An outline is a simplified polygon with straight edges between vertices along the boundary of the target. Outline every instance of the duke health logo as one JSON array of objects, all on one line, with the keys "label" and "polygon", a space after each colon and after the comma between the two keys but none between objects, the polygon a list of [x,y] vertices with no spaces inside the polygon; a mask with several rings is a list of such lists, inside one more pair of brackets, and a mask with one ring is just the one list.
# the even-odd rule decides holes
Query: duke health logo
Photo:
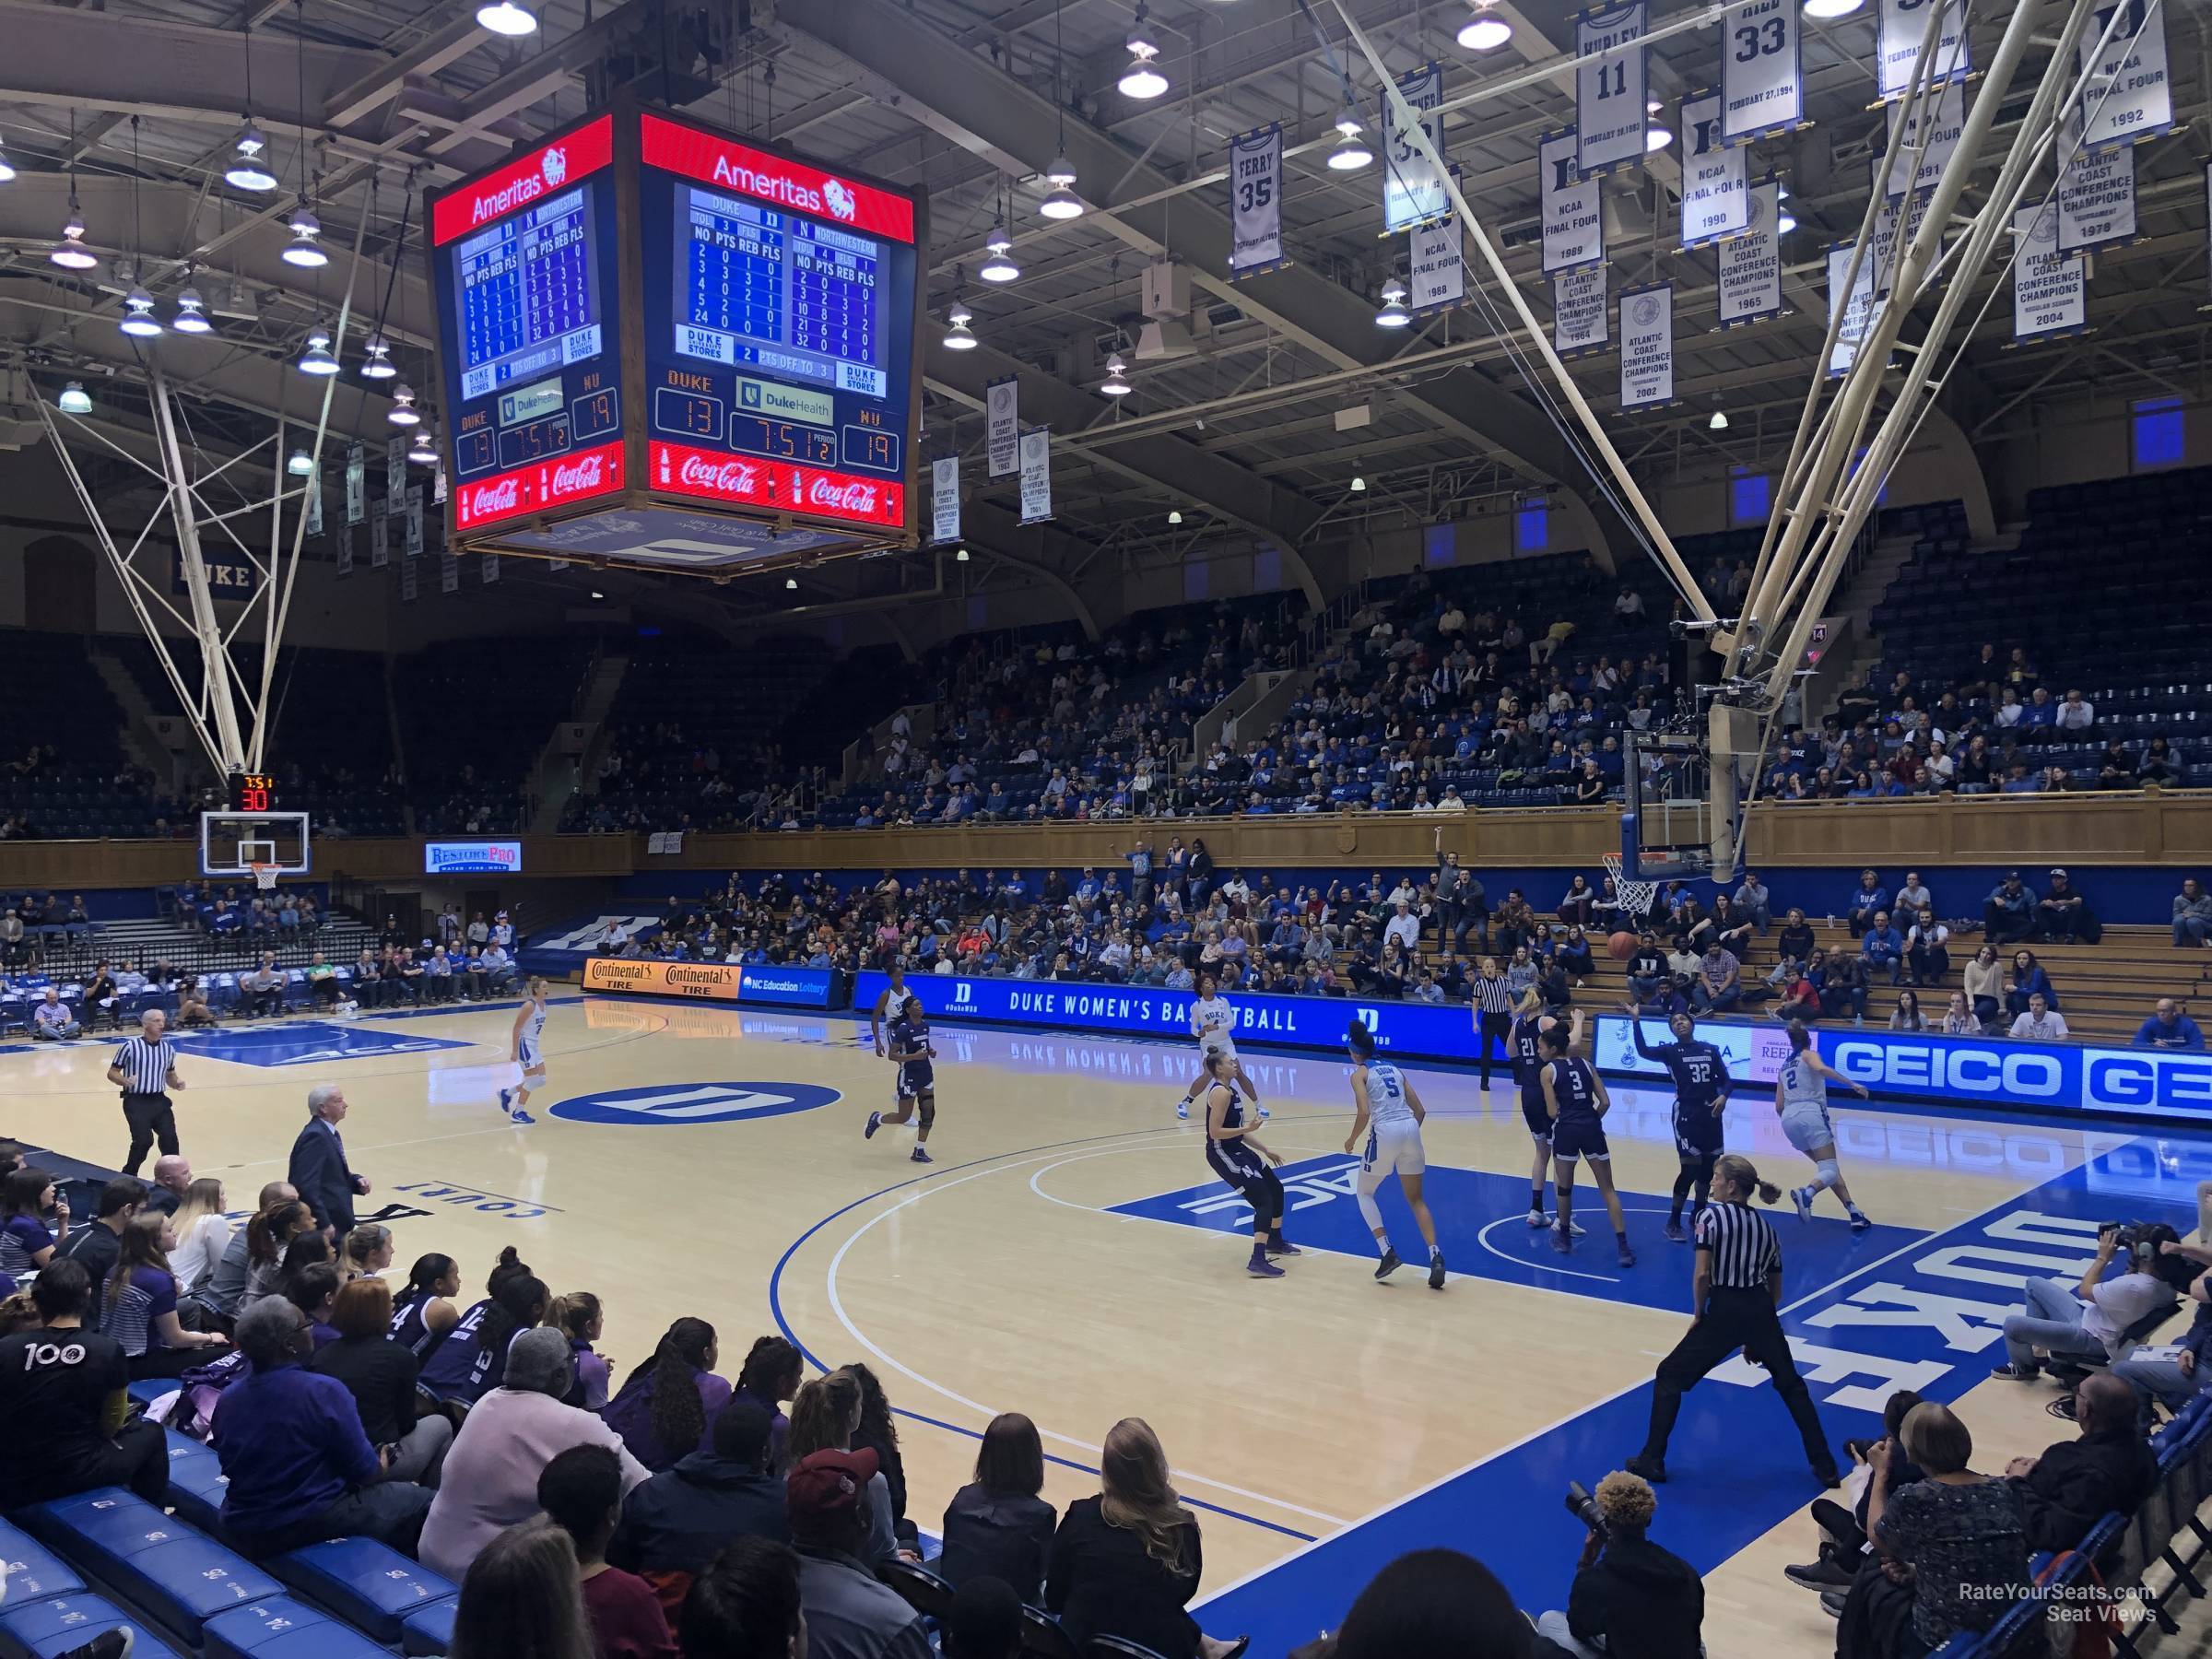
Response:
[{"label": "duke health logo", "polygon": [[554,1117],[582,1123],[620,1125],[678,1125],[712,1124],[796,1113],[830,1105],[844,1098],[833,1088],[789,1082],[735,1081],[661,1085],[593,1093],[562,1100],[550,1108]]}]

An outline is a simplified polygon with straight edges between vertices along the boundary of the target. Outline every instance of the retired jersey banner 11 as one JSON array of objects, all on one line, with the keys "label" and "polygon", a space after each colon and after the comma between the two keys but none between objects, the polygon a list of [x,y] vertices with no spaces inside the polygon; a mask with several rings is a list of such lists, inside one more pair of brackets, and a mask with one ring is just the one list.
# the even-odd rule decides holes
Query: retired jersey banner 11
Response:
[{"label": "retired jersey banner 11", "polygon": [[1661,284],[1622,292],[1620,299],[1620,401],[1623,411],[1660,406],[1675,402],[1674,346],[1672,322],[1672,284]]},{"label": "retired jersey banner 11", "polygon": [[2086,264],[2083,254],[2061,253],[2057,247],[2058,212],[2053,204],[2021,207],[2013,219],[2018,252],[2012,267],[2015,339],[2022,341],[2078,332],[2086,326]]},{"label": "retired jersey banner 11", "polygon": [[1685,100],[1681,107],[1682,161],[1681,241],[1685,248],[1700,246],[1740,234],[1749,228],[1747,147],[1724,143],[1720,128],[1721,97],[1716,95]]},{"label": "retired jersey banner 11", "polygon": [[1801,23],[1796,0],[1753,0],[1731,8],[1723,19],[1721,142],[1735,144],[1794,128],[1804,122]]},{"label": "retired jersey banner 11", "polygon": [[1240,277],[1276,268],[1285,263],[1282,221],[1283,146],[1279,123],[1230,139],[1230,178],[1232,237],[1230,263],[1232,276]]},{"label": "retired jersey banner 11", "polygon": [[1018,380],[1009,376],[989,382],[986,391],[988,475],[994,478],[1018,473],[1019,466],[1018,443],[1019,436]]},{"label": "retired jersey banner 11", "polygon": [[2135,240],[2138,234],[2135,148],[2130,145],[2093,152],[2077,151],[2064,162],[2057,196],[2059,251],[2069,253]]},{"label": "retired jersey banner 11", "polygon": [[[1877,37],[1877,95],[1884,100],[1904,96],[1911,87],[1929,19],[1929,11],[1939,0],[1880,0]],[[1942,6],[1940,33],[1933,52],[1928,76],[1935,86],[1964,80],[1972,71],[1963,0],[1948,0]]]},{"label": "retired jersey banner 11", "polygon": [[1631,0],[1629,4],[1583,14],[1575,21],[1577,170],[1583,177],[1640,162],[1646,153],[1647,109],[1647,10],[1644,0]]},{"label": "retired jersey banner 11", "polygon": [[960,537],[959,460],[956,455],[935,459],[932,464],[932,540],[938,543],[955,542]]},{"label": "retired jersey banner 11", "polygon": [[2088,123],[2084,141],[2091,148],[2137,143],[2172,129],[2173,121],[2163,6],[2147,0],[2124,0],[2119,6],[2101,6],[2094,12],[2077,48],[2084,85],[2080,105]]},{"label": "retired jersey banner 11", "polygon": [[[1451,210],[1443,177],[1435,159],[1418,147],[1400,123],[1396,100],[1383,99],[1382,141],[1384,226],[1386,232],[1402,231],[1441,216]],[[1396,86],[1406,103],[1414,111],[1438,159],[1443,155],[1441,65],[1432,62],[1398,78]]]},{"label": "retired jersey banner 11", "polygon": [[1410,234],[1407,305],[1415,316],[1427,315],[1462,303],[1466,291],[1462,227],[1456,216],[1449,216],[1432,224],[1418,227]]},{"label": "retired jersey banner 11", "polygon": [[1602,264],[1581,270],[1564,273],[1554,277],[1554,348],[1562,359],[1590,355],[1605,350],[1609,343],[1606,267]]},{"label": "retired jersey banner 11", "polygon": [[1716,254],[1720,324],[1725,326],[1743,324],[1781,314],[1783,309],[1779,243],[1780,184],[1771,181],[1751,187],[1748,193],[1748,228],[1744,235],[1720,243]]},{"label": "retired jersey banner 11", "polygon": [[1921,100],[1914,114],[1907,117],[1902,101],[1887,105],[1888,141],[1895,145],[1894,159],[1884,186],[1885,196],[1893,200],[1909,193],[1933,189],[1956,148],[1964,124],[1966,88],[1962,81],[1939,88],[1932,98]]},{"label": "retired jersey banner 11", "polygon": [[1575,170],[1576,136],[1572,128],[1539,139],[1540,209],[1543,273],[1553,275],[1603,262],[1606,257],[1600,207],[1600,187],[1596,180],[1581,178]]}]

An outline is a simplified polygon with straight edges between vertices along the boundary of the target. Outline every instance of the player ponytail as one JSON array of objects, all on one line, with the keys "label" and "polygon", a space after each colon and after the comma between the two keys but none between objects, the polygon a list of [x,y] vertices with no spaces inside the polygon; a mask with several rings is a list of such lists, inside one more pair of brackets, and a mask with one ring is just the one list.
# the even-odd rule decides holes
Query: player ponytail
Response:
[{"label": "player ponytail", "polygon": [[1738,1154],[1724,1154],[1713,1162],[1712,1178],[1715,1182],[1725,1182],[1740,1190],[1747,1198],[1755,1193],[1762,1203],[1774,1205],[1782,1195],[1781,1189],[1776,1183],[1762,1180],[1749,1159]]},{"label": "player ponytail", "polygon": [[1376,1049],[1374,1034],[1362,1021],[1355,1018],[1348,1026],[1346,1036],[1347,1042],[1356,1058],[1365,1060],[1372,1057]]},{"label": "player ponytail", "polygon": [[1812,1046],[1813,1039],[1806,1024],[1799,1020],[1794,1020],[1788,1025],[1787,1033],[1793,1053],[1804,1053]]}]

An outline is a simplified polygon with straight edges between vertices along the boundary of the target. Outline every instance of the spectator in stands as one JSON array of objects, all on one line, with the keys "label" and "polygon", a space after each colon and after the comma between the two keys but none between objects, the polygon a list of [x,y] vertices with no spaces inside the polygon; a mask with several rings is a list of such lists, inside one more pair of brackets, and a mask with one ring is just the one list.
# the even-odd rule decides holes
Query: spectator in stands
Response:
[{"label": "spectator in stands", "polygon": [[2212,894],[2207,894],[2196,877],[2183,878],[2181,891],[2172,900],[2171,912],[2172,942],[2176,947],[2203,947],[2212,940]]},{"label": "spectator in stands", "polygon": [[[491,1538],[462,1582],[448,1652],[452,1659],[601,1659],[602,1652],[594,1643],[581,1583],[577,1556],[569,1535],[550,1519],[535,1515]],[[675,1652],[665,1646],[652,1654],[656,1659]]]},{"label": "spectator in stands", "polygon": [[731,1385],[713,1371],[719,1356],[715,1329],[703,1320],[684,1317],[672,1324],[652,1354],[633,1370],[601,1416],[641,1465],[655,1473],[671,1468],[686,1455],[712,1451],[712,1421],[731,1398]]},{"label": "spectator in stands", "polygon": [[1939,1023],[1938,1029],[1946,1035],[1984,1035],[1984,1024],[1974,1013],[1964,991],[1952,991],[1949,995],[1947,1007]]},{"label": "spectator in stands", "polygon": [[188,976],[179,981],[177,1025],[180,1029],[196,1025],[215,1025],[217,1021],[202,982],[198,978]]},{"label": "spectator in stands", "polygon": [[[2109,1374],[2127,1382],[2136,1394],[2140,1425],[2147,1428],[2153,1400],[2177,1415],[2196,1394],[2212,1385],[2212,1276],[2197,1270],[2186,1291],[2193,1311],[2192,1322],[2177,1345],[2180,1350],[2172,1359],[2147,1359],[2147,1349],[2137,1348],[2110,1367]],[[2173,1241],[2161,1241],[2160,1254],[2188,1261],[2193,1270],[2212,1266],[2212,1249]]]},{"label": "spectator in stands", "polygon": [[423,1487],[381,1482],[384,1460],[365,1436],[351,1396],[340,1382],[302,1369],[313,1339],[309,1321],[288,1300],[270,1296],[239,1318],[236,1340],[252,1371],[225,1389],[216,1408],[210,1436],[227,1483],[220,1513],[226,1533],[248,1557],[262,1559],[326,1538],[364,1535],[412,1555],[432,1497]]},{"label": "spectator in stands", "polygon": [[1909,989],[1900,992],[1888,1022],[1889,1030],[1919,1032],[1928,1030],[1928,1024],[1921,1010],[1919,999],[1915,992]]},{"label": "spectator in stands", "polygon": [[337,1339],[318,1348],[308,1364],[311,1371],[338,1380],[351,1395],[364,1433],[372,1445],[386,1449],[382,1480],[434,1486],[453,1437],[453,1426],[444,1416],[428,1409],[417,1385],[420,1367],[407,1345],[389,1338],[394,1302],[389,1288],[379,1278],[359,1278],[345,1285],[337,1291],[331,1320]]},{"label": "spectator in stands", "polygon": [[785,1485],[792,1538],[800,1558],[800,1594],[809,1652],[822,1659],[930,1659],[932,1651],[924,1621],[899,1594],[879,1582],[863,1554],[870,1529],[866,1516],[868,1490],[878,1471],[873,1452],[823,1449],[798,1460]]},{"label": "spectator in stands", "polygon": [[134,1216],[120,1241],[120,1253],[102,1291],[101,1329],[121,1344],[133,1381],[173,1378],[210,1357],[206,1350],[228,1347],[228,1339],[218,1332],[186,1332],[178,1317],[179,1286],[166,1253],[176,1244],[166,1216],[148,1210]]},{"label": "spectator in stands", "polygon": [[87,1328],[104,1331],[108,1308],[107,1285],[121,1254],[123,1236],[146,1205],[147,1187],[130,1177],[119,1177],[103,1184],[97,1203],[94,1221],[78,1229],[60,1243],[55,1253],[59,1258],[77,1261],[92,1277],[94,1296],[86,1316]]},{"label": "spectator in stands", "polygon": [[1870,926],[1878,913],[1887,912],[1889,906],[1889,895],[1874,868],[1864,869],[1847,901],[1846,921],[1853,937],[1859,936]]},{"label": "spectator in stands", "polygon": [[1811,976],[1808,967],[1785,958],[1789,972],[1781,989],[1781,999],[1772,1012],[1777,1019],[1809,1023],[1818,1019],[1824,1011],[1819,985]]},{"label": "spectator in stands", "polygon": [[1292,1651],[1291,1659],[1401,1659],[1413,1654],[1451,1654],[1453,1659],[1523,1659],[1547,1648],[1494,1575],[1477,1560],[1453,1550],[1431,1547],[1400,1556],[1379,1571],[1355,1601],[1336,1633]]},{"label": "spectator in stands", "polygon": [[2036,924],[2043,941],[2069,946],[2077,941],[2092,945],[2098,943],[2101,935],[2101,926],[2079,892],[2072,888],[2066,870],[2055,867],[2049,872],[2051,887],[2035,907]]},{"label": "spectator in stands", "polygon": [[2206,1045],[2201,1030],[2172,997],[2161,997],[2156,1005],[2154,1014],[2141,1024],[2132,1040],[2133,1046],[2202,1053]]},{"label": "spectator in stands", "polygon": [[678,1630],[685,1659],[792,1659],[810,1650],[809,1633],[802,1611],[800,1559],[789,1546],[759,1537],[741,1537],[722,1550],[699,1578],[684,1603]]},{"label": "spectator in stands", "polygon": [[1906,936],[1906,959],[1910,965],[1912,982],[1916,987],[1939,987],[1947,977],[1950,964],[1947,949],[1948,927],[1937,921],[1932,908],[1923,906]]},{"label": "spectator in stands", "polygon": [[2078,1437],[2049,1446],[2039,1457],[2015,1457],[2006,1471],[2019,1500],[2027,1542],[2030,1550],[2057,1552],[2076,1548],[2102,1516],[2113,1512],[2132,1515],[2158,1485],[2158,1465],[2139,1428],[2136,1394],[2127,1379],[2107,1372],[2095,1372],[2078,1383],[2073,1401]]},{"label": "spectator in stands", "polygon": [[606,1559],[624,1571],[637,1573],[654,1588],[665,1609],[680,1611],[690,1585],[729,1540],[752,1535],[783,1542],[789,1532],[784,1486],[770,1465],[768,1413],[748,1401],[735,1400],[714,1418],[712,1450],[688,1453],[669,1469],[653,1476],[629,1495],[606,1549]]},{"label": "spectator in stands", "polygon": [[[2058,1278],[2030,1277],[2025,1283],[2026,1309],[2003,1322],[2007,1361],[1992,1374],[2006,1380],[2032,1380],[2041,1368],[2039,1350],[2056,1361],[2070,1356],[2087,1356],[2098,1360],[2124,1358],[2131,1328],[2146,1315],[2167,1305],[2174,1292],[2173,1279],[2185,1286],[2194,1272],[2186,1257],[2154,1252],[2140,1259],[2132,1248],[2123,1260],[2121,1229],[2114,1223],[2100,1230],[2095,1255],[2076,1285]],[[2111,1274],[2117,1258],[2124,1271]]]},{"label": "spectator in stands", "polygon": [[1492,919],[1497,930],[1499,950],[1517,956],[1523,947],[1533,947],[1541,933],[1535,913],[1519,888],[1509,888],[1506,900],[1497,909]]},{"label": "spectator in stands", "polygon": [[[236,1228],[211,1274],[196,1290],[194,1300],[219,1328],[228,1328],[242,1308],[253,1268],[249,1224]],[[297,1194],[288,1182],[270,1182],[260,1190],[256,1217],[297,1199]]]},{"label": "spectator in stands", "polygon": [[1777,937],[1777,948],[1781,955],[1803,962],[1809,959],[1817,945],[1817,938],[1802,910],[1793,906],[1786,913],[1783,926]]},{"label": "spectator in stands", "polygon": [[1886,975],[1888,983],[1894,986],[1900,982],[1905,949],[1905,941],[1892,924],[1887,910],[1877,912],[1861,937],[1861,961],[1870,983],[1877,974]]},{"label": "spectator in stands", "polygon": [[[1802,1587],[1821,1590],[1847,1590],[1853,1582],[1870,1544],[1865,1529],[1867,1502],[1871,1488],[1871,1481],[1860,1487],[1854,1508],[1848,1510],[1830,1499],[1815,1499],[1808,1512],[1823,1535],[1818,1563],[1784,1567],[1784,1577]],[[1905,1454],[1901,1439],[1902,1420],[1922,1399],[1916,1392],[1903,1389],[1893,1391],[1885,1403],[1881,1440],[1847,1441],[1847,1449],[1859,1465],[1886,1460],[1888,1466],[1888,1489],[1895,1491],[1924,1477]]]},{"label": "spectator in stands", "polygon": [[2065,1041],[2069,1033],[2067,1024],[2063,1015],[2051,1008],[2043,993],[2038,992],[2030,994],[2027,1009],[2017,1016],[2006,1033],[2014,1039],[2044,1041]]},{"label": "spectator in stands", "polygon": [[2018,870],[2009,871],[1985,900],[1983,912],[1984,935],[1990,942],[2002,947],[2027,937],[2034,931],[2034,895],[2024,887]]},{"label": "spectator in stands", "polygon": [[1849,1010],[1854,1025],[1863,1025],[1869,999],[1869,988],[1865,959],[1857,954],[1840,950],[1830,953],[1816,953],[1817,961],[1810,967],[1809,975],[1818,983],[1823,1014],[1832,1018]]},{"label": "spectator in stands", "polygon": [[9,1510],[107,1486],[125,1486],[151,1503],[166,1502],[170,1467],[165,1436],[159,1425],[129,1419],[127,1363],[118,1342],[83,1328],[95,1288],[81,1265],[62,1261],[41,1270],[30,1292],[37,1317],[32,1326],[0,1337],[0,1420],[7,1424],[9,1450],[0,1461],[0,1509]]},{"label": "spectator in stands", "polygon": [[1734,1010],[1742,1002],[1743,989],[1739,959],[1715,940],[1700,959],[1692,990],[1693,1002],[1699,1014],[1726,1013]]},{"label": "spectator in stands", "polygon": [[972,1482],[955,1494],[943,1517],[943,1552],[935,1564],[935,1571],[957,1586],[983,1576],[998,1579],[1011,1585],[1023,1601],[1034,1603],[1040,1597],[1057,1519],[1053,1507],[1041,1497],[1044,1469],[1041,1438],[1028,1417],[1008,1412],[995,1417],[982,1438]]},{"label": "spectator in stands", "polygon": [[241,981],[241,988],[249,998],[249,1018],[270,1018],[283,1013],[285,997],[286,975],[276,967],[274,954],[265,954],[258,968]]},{"label": "spectator in stands", "polygon": [[[18,1280],[25,1280],[44,1268],[53,1258],[58,1242],[68,1238],[70,1210],[49,1173],[35,1167],[22,1165],[0,1179],[0,1271]],[[60,1233],[48,1230],[49,1218]]]},{"label": "spectator in stands", "polygon": [[35,947],[28,936],[22,918],[14,909],[0,908],[0,968],[20,966],[32,959]]},{"label": "spectator in stands", "polygon": [[1897,893],[1893,914],[1900,918],[1911,917],[1924,910],[1933,910],[1935,903],[1933,895],[1917,871],[1908,871]]},{"label": "spectator in stands", "polygon": [[748,1352],[732,1395],[732,1403],[748,1403],[759,1407],[770,1418],[767,1469],[779,1477],[786,1472],[785,1442],[790,1422],[781,1407],[794,1397],[805,1378],[803,1358],[797,1348],[781,1336],[765,1335],[757,1339]]},{"label": "spectator in stands", "polygon": [[598,1659],[679,1659],[664,1608],[653,1587],[631,1572],[609,1564],[606,1552],[623,1508],[622,1467],[617,1453],[604,1447],[583,1445],[562,1451],[547,1465],[536,1484],[539,1507],[571,1540]]},{"label": "spectator in stands", "polygon": [[1640,1659],[1702,1659],[1703,1584],[1695,1568],[1646,1536],[1657,1503],[1651,1485],[1636,1475],[1617,1471],[1603,1477],[1592,1494],[1606,1526],[1588,1530],[1566,1610],[1546,1612],[1536,1623],[1539,1635],[1580,1659],[1634,1654]]},{"label": "spectator in stands", "polygon": [[1735,906],[1756,928],[1762,937],[1771,930],[1772,920],[1771,898],[1769,890],[1753,871],[1747,871],[1733,897]]},{"label": "spectator in stands", "polygon": [[1596,895],[1583,876],[1578,874],[1571,878],[1570,887],[1559,901],[1557,912],[1560,922],[1587,928],[1594,924]]},{"label": "spectator in stands", "polygon": [[177,1248],[170,1253],[171,1265],[182,1289],[189,1295],[207,1282],[229,1245],[234,1228],[228,1217],[224,1185],[218,1178],[205,1177],[191,1181],[182,1200],[170,1218],[178,1241]]},{"label": "spectator in stands", "polygon": [[81,1034],[81,1029],[72,1009],[61,1001],[58,988],[49,984],[34,1009],[32,1019],[32,1035],[36,1040],[52,1041],[73,1039]]},{"label": "spectator in stands", "polygon": [[559,1331],[539,1327],[522,1331],[509,1347],[503,1381],[470,1408],[447,1456],[438,1492],[422,1526],[422,1561],[455,1581],[498,1533],[535,1512],[537,1477],[553,1457],[574,1445],[604,1446],[618,1457],[625,1492],[641,1484],[648,1475],[599,1418],[563,1403],[574,1371],[566,1337]]},{"label": "spectator in stands", "polygon": [[2014,953],[2007,969],[2006,1000],[2007,1011],[2018,1016],[2027,1011],[2031,997],[2041,994],[2048,1007],[2054,1009],[2060,1006],[2058,996],[2047,974],[2031,951],[2022,949]]},{"label": "spectator in stands", "polygon": [[1996,947],[1985,942],[1964,969],[1964,991],[1973,1012],[1984,1030],[1994,1030],[2003,1006],[2005,967],[1999,962]]}]

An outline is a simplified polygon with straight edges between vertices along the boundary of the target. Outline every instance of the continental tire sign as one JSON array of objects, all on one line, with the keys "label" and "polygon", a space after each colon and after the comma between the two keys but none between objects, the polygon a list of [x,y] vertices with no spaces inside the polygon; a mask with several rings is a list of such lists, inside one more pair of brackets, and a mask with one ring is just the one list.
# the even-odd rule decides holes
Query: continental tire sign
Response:
[{"label": "continental tire sign", "polygon": [[592,958],[584,965],[582,982],[585,991],[627,993],[735,1002],[741,997],[742,969],[736,964]]}]

